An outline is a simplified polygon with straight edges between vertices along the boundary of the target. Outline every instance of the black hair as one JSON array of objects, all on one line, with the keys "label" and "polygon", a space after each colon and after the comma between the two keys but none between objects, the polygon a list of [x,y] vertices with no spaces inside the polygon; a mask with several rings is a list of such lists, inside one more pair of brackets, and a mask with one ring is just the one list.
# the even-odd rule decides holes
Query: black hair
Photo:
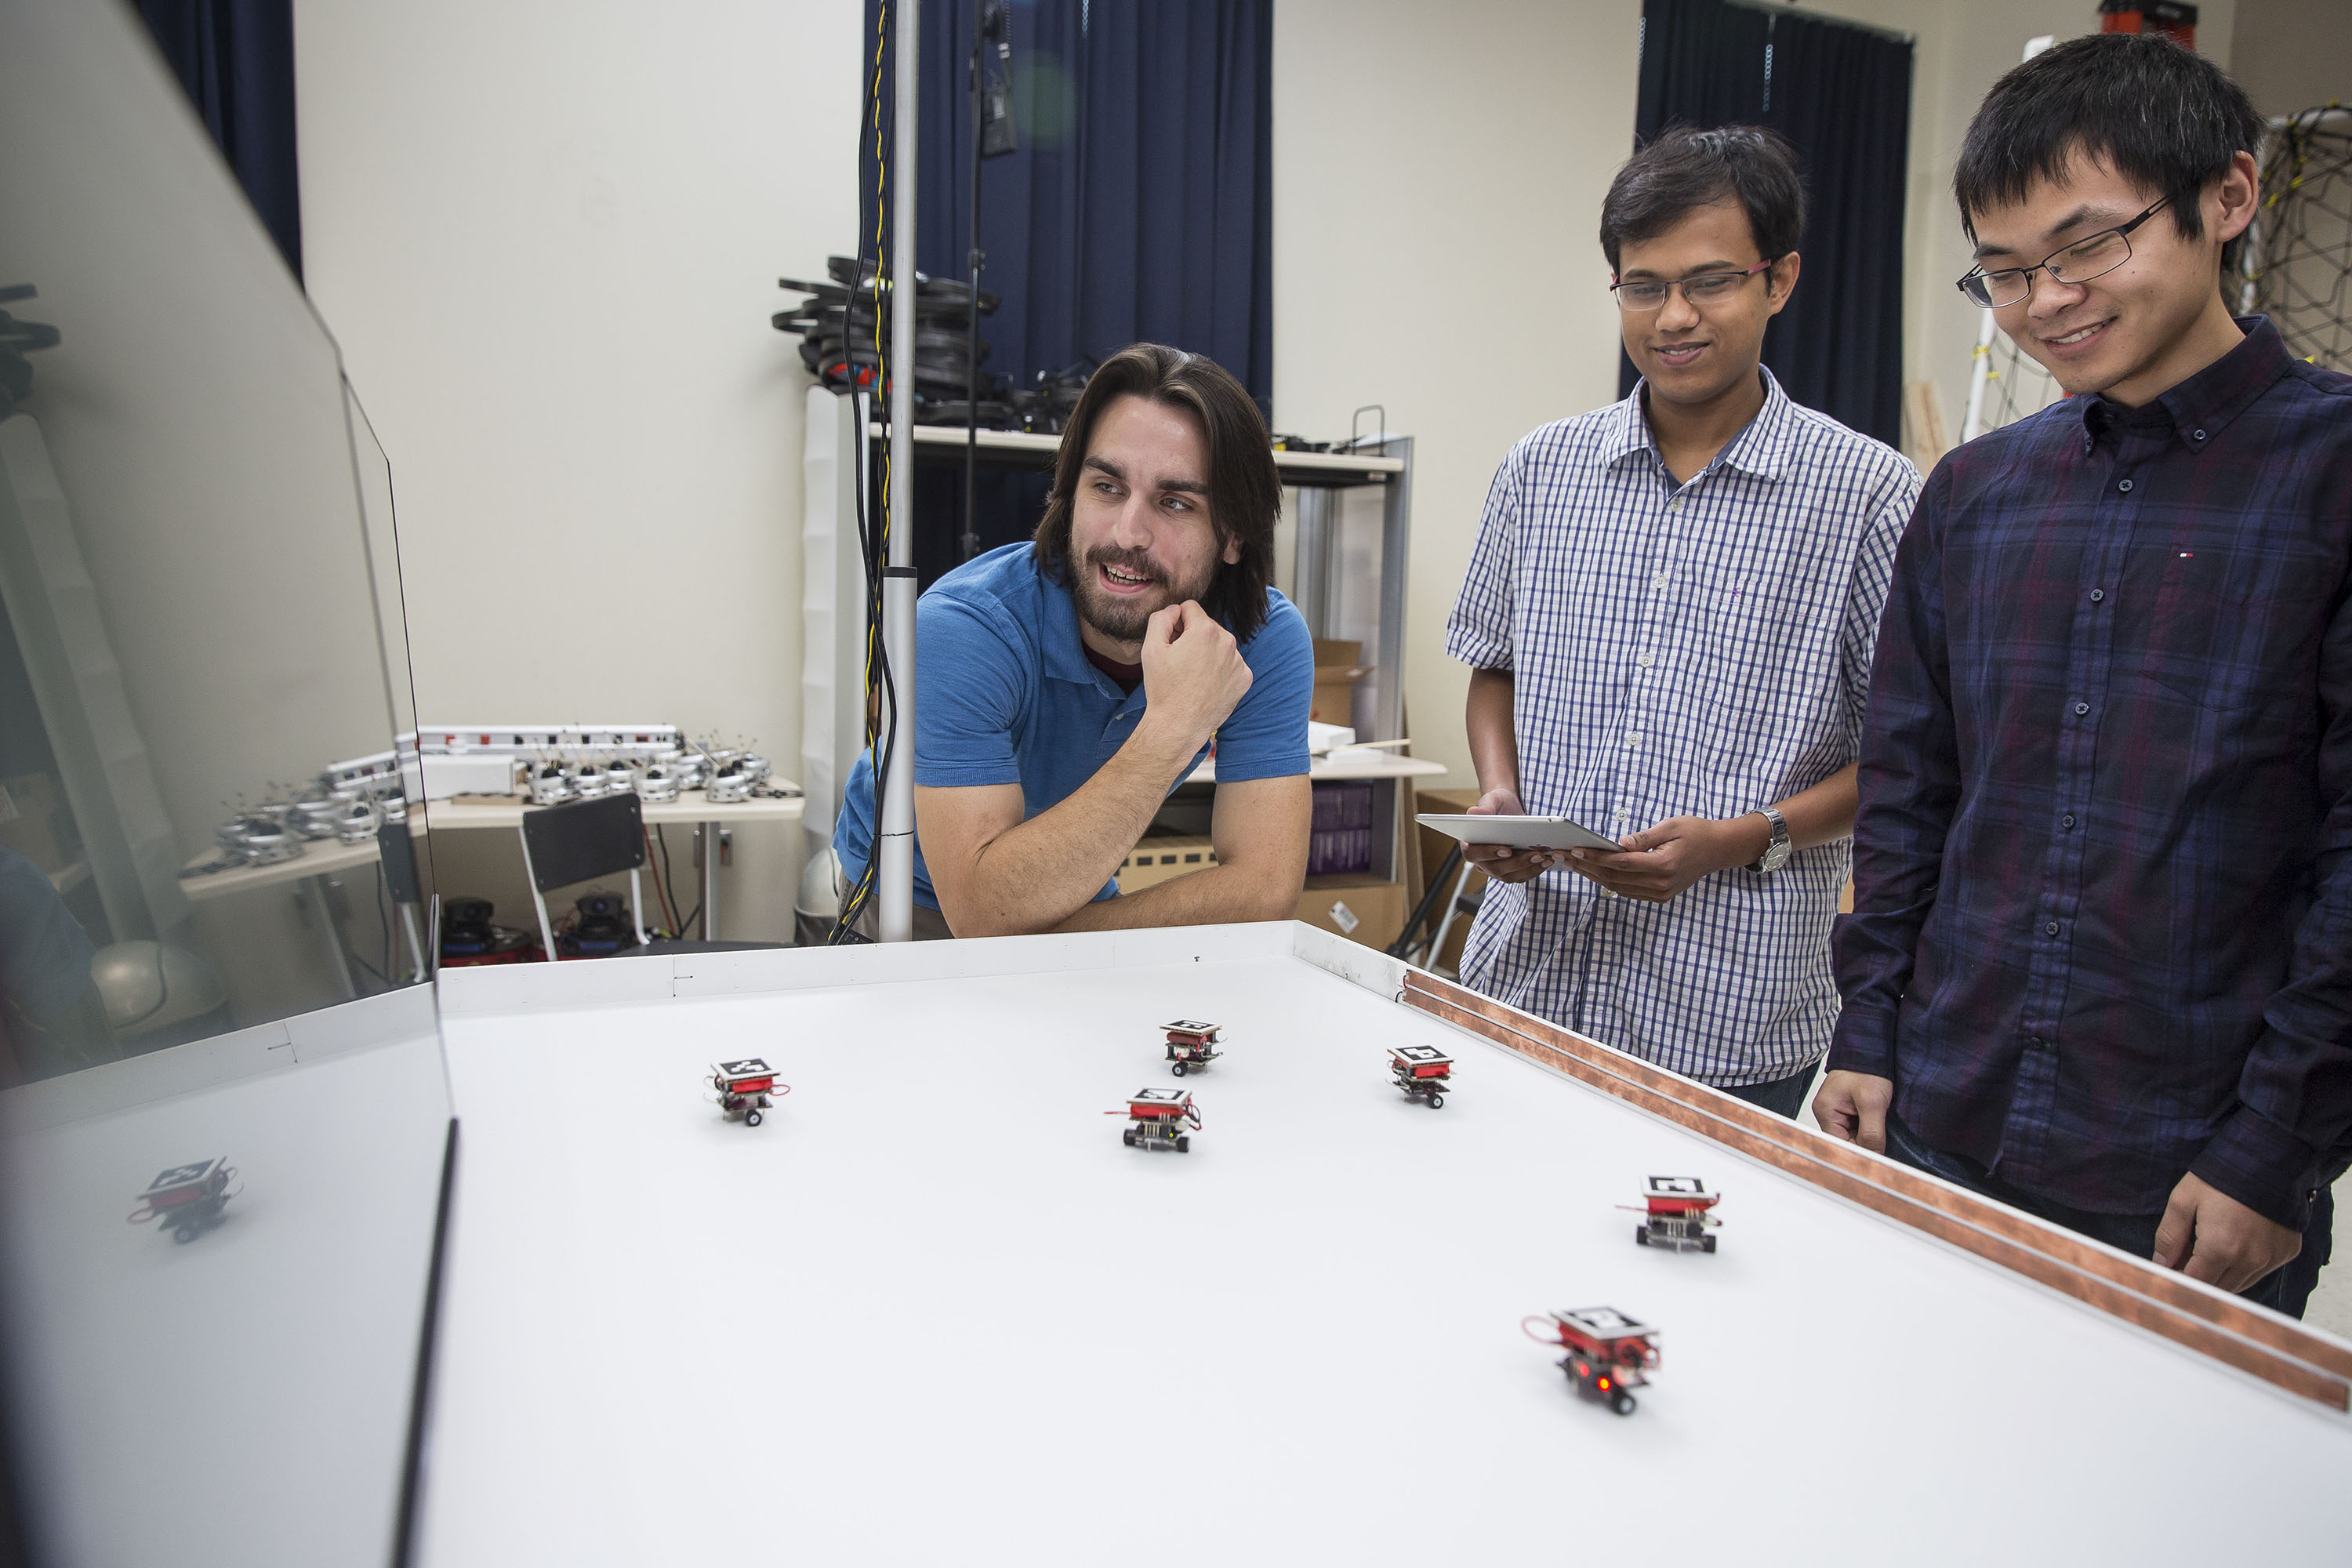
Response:
[{"label": "black hair", "polygon": [[1975,242],[1974,214],[2022,200],[2035,182],[2063,179],[2073,157],[2089,155],[2142,186],[2163,193],[2178,233],[2190,240],[2202,236],[2201,194],[2228,171],[2237,152],[2256,153],[2265,125],[2245,91],[2215,65],[2159,34],[2092,34],[2058,44],[2006,72],[1990,90],[1968,129],[1957,163],[1953,187],[1968,237]]},{"label": "black hair", "polygon": [[1703,131],[1685,126],[1669,127],[1636,152],[1614,176],[1603,204],[1599,238],[1612,271],[1618,268],[1622,245],[1654,238],[1671,229],[1695,209],[1733,196],[1743,208],[1762,258],[1770,263],[1796,250],[1804,226],[1806,200],[1794,151],[1780,135],[1766,128],[1739,125]]}]

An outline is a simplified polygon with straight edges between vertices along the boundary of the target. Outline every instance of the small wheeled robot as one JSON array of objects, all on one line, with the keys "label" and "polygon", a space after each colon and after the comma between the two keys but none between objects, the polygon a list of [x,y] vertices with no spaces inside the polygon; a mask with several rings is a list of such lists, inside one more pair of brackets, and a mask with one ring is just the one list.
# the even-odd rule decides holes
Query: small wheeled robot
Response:
[{"label": "small wheeled robot", "polygon": [[772,1098],[790,1093],[790,1086],[777,1083],[774,1070],[761,1059],[754,1058],[719,1063],[713,1068],[711,1080],[725,1116],[740,1115],[746,1126],[760,1126],[765,1110],[772,1106]]},{"label": "small wheeled robot", "polygon": [[173,1167],[159,1173],[141,1195],[141,1205],[127,1216],[128,1223],[138,1225],[154,1221],[183,1245],[220,1224],[226,1201],[236,1194],[229,1185],[237,1173],[220,1157],[204,1162]]},{"label": "small wheeled robot", "polygon": [[[1631,1415],[1637,1405],[1631,1389],[1647,1384],[1646,1373],[1659,1367],[1657,1331],[1606,1306],[1557,1311],[1523,1321],[1522,1328],[1530,1338],[1563,1348],[1568,1352],[1559,1363],[1580,1396],[1604,1405],[1621,1415]],[[1545,1325],[1541,1332],[1528,1326],[1532,1324]]]},{"label": "small wheeled robot", "polygon": [[1719,1194],[1707,1190],[1698,1178],[1654,1175],[1648,1178],[1644,1207],[1634,1212],[1645,1212],[1645,1220],[1636,1227],[1636,1244],[1680,1251],[1697,1250],[1711,1254],[1717,1250],[1717,1237],[1705,1234],[1708,1228],[1719,1228],[1721,1223],[1707,1212],[1720,1201]]},{"label": "small wheeled robot", "polygon": [[1199,1131],[1203,1123],[1189,1089],[1144,1088],[1129,1097],[1126,1110],[1105,1113],[1127,1116],[1132,1124],[1123,1131],[1123,1142],[1129,1147],[1171,1148],[1179,1152],[1189,1152],[1189,1136],[1185,1129]]},{"label": "small wheeled robot", "polygon": [[1454,1058],[1431,1046],[1390,1047],[1391,1072],[1396,1085],[1409,1099],[1422,1100],[1433,1110],[1442,1107],[1445,1091],[1451,1088],[1450,1075]]},{"label": "small wheeled robot", "polygon": [[1166,1035],[1166,1058],[1171,1065],[1171,1074],[1179,1079],[1199,1068],[1223,1053],[1216,1048],[1220,1037],[1220,1026],[1212,1023],[1181,1019],[1163,1026]]}]

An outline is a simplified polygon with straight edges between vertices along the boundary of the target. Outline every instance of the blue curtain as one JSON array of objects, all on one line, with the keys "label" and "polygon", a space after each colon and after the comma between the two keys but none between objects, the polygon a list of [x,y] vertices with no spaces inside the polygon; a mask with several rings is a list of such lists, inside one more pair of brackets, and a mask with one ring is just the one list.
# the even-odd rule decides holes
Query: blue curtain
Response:
[{"label": "blue curtain", "polygon": [[[1013,0],[1012,81],[1019,152],[982,164],[982,287],[1002,300],[981,331],[992,349],[984,367],[1023,384],[1083,358],[1098,360],[1136,340],[1158,341],[1213,357],[1268,407],[1271,400],[1271,0]],[[927,0],[922,16],[918,268],[932,277],[966,276],[972,129],[967,86],[976,0]],[[871,127],[861,135],[862,244],[871,255],[875,226]],[[879,0],[866,0],[864,70],[871,72]]]},{"label": "blue curtain", "polygon": [[136,0],[136,8],[298,280],[302,273],[296,136],[292,0]]},{"label": "blue curtain", "polygon": [[[1787,137],[1801,157],[1811,208],[1801,247],[1803,267],[1796,295],[1767,331],[1763,359],[1793,399],[1890,444],[1899,444],[1903,360],[1901,279],[1913,56],[1911,43],[1853,25],[1717,0],[1644,0],[1636,145],[1672,125],[1767,124]],[[1629,392],[1637,376],[1621,354],[1621,392]]]}]

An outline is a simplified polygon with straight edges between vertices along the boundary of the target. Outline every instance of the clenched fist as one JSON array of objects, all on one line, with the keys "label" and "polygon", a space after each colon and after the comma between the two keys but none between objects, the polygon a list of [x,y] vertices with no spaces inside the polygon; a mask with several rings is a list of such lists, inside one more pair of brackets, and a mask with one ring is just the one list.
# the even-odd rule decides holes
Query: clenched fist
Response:
[{"label": "clenched fist", "polygon": [[1197,601],[1188,600],[1152,614],[1140,646],[1148,721],[1181,737],[1185,749],[1195,750],[1211,738],[1249,690],[1255,679],[1232,634],[1205,612]]}]

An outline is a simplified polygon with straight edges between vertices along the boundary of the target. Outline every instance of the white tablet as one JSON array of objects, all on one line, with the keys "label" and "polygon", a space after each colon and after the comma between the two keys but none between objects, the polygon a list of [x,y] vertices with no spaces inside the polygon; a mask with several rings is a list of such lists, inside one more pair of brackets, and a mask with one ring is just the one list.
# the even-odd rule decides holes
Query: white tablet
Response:
[{"label": "white tablet", "polygon": [[1441,814],[1417,814],[1416,822],[1468,844],[1500,844],[1521,849],[1542,848],[1563,849],[1580,848],[1622,852],[1622,845],[1564,817]]}]

